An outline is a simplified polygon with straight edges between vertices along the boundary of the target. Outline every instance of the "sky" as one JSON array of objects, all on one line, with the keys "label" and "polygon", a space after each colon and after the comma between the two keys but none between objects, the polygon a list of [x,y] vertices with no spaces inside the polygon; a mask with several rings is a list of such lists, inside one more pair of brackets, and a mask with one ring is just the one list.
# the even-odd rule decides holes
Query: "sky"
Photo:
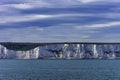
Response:
[{"label": "sky", "polygon": [[0,0],[0,42],[120,42],[120,4],[120,0]]}]

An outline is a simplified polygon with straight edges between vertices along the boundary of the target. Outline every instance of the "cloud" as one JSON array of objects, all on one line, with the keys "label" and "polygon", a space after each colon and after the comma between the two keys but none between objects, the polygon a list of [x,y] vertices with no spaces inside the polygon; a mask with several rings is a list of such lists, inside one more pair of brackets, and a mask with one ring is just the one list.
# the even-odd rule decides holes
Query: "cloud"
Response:
[{"label": "cloud", "polygon": [[[94,42],[99,41],[97,42],[102,41],[109,41],[107,42],[112,41],[118,41],[120,36],[119,37],[119,32],[114,32],[114,30],[111,32],[110,33],[108,28],[108,31],[107,31],[103,29],[102,32],[99,28],[95,28],[89,27],[90,28],[81,27],[80,29],[76,29],[75,26],[79,26],[79,24],[73,24],[75,25],[67,24],[58,24],[56,25],[47,27],[35,26],[30,26],[22,28],[9,28],[1,29],[0,32],[0,38],[2,42],[3,40],[7,42],[61,42],[59,41],[64,42],[69,41],[74,42],[74,41],[78,42],[89,41]],[[105,27],[100,27],[100,28],[104,28]],[[110,28],[112,27],[107,27]],[[83,26],[82,24],[81,26]],[[99,34],[99,38],[98,36]]]},{"label": "cloud", "polygon": [[64,0],[57,1],[59,0],[49,0],[51,1],[45,0],[33,0],[35,1],[31,0],[26,0],[22,1],[18,1],[17,3],[13,3],[10,1],[7,2],[7,5],[6,3],[2,3],[0,6],[1,7],[5,8],[9,8],[10,9],[11,8],[12,9],[16,8],[14,9],[24,9],[22,10],[37,8],[55,8],[53,7],[59,8],[68,7],[72,7],[72,5],[76,5],[79,4],[75,2],[77,1],[68,0],[64,1]]},{"label": "cloud", "polygon": [[80,29],[84,27],[85,28],[95,28],[93,29],[100,28],[104,28],[109,27],[120,26],[120,21],[115,21],[111,22],[101,23],[96,24],[84,25],[83,24],[81,28],[81,26],[77,26],[74,28],[79,29]]},{"label": "cloud", "polygon": [[52,15],[54,14],[50,15],[38,14],[33,14],[27,15],[29,14],[25,15],[21,15],[23,14],[17,15],[10,16],[12,15],[8,16],[1,16],[0,20],[0,24],[10,23],[21,22],[29,21],[36,20],[47,19],[51,19],[60,18],[58,19],[68,17],[68,18],[73,17],[82,17],[87,16],[85,17],[89,16],[87,17],[91,16],[95,16],[92,14],[83,14],[85,13],[81,14],[76,13],[70,14],[71,13],[67,13],[65,14],[56,14]]},{"label": "cloud", "polygon": [[76,0],[86,4],[89,3],[90,3],[94,2],[92,3],[97,2],[105,2],[103,3],[107,2],[105,3],[110,2],[120,2],[119,0]]},{"label": "cloud", "polygon": [[32,8],[32,6],[28,4],[8,4],[10,5],[6,5],[4,6],[9,7],[19,9],[28,9]]},{"label": "cloud", "polygon": [[27,0],[21,1],[23,0],[17,1],[15,1],[13,2],[9,0],[6,2],[5,2],[2,0],[1,3],[1,5],[0,6],[6,8],[12,8],[21,9],[25,9],[40,8],[69,8],[67,7],[71,8],[69,7],[74,7],[86,5],[92,3],[96,4],[94,2],[98,3],[97,2],[99,3],[102,2],[106,3],[111,2],[120,2],[120,1],[116,0],[109,0],[111,1],[107,0],[109,1],[101,0],[48,0],[50,1],[46,0],[33,0],[35,1],[31,0]]},{"label": "cloud", "polygon": [[[76,18],[76,20],[78,16],[80,18],[87,17],[88,17],[89,20],[89,17],[93,17],[94,19],[94,17],[105,18],[111,18],[112,19],[113,18],[114,20],[115,16],[118,17],[116,18],[120,17],[119,15],[115,15],[111,13],[112,14],[108,13],[105,13],[104,15],[104,13],[96,15],[93,13],[64,13],[58,14],[60,13],[56,14],[50,14],[46,15],[42,14],[28,14],[22,15],[24,14],[12,15],[8,15],[10,16],[4,15],[5,16],[2,15],[0,19],[0,24],[10,23],[21,22],[32,21],[36,20],[51,19],[57,19],[66,18],[63,20],[66,20],[70,18]],[[117,22],[111,22],[102,24],[98,24],[90,25],[92,27],[101,27],[106,26],[119,25],[119,21]],[[87,28],[87,25],[86,26]]]},{"label": "cloud", "polygon": [[0,6],[6,8],[10,8],[13,9],[11,8],[15,9],[13,8],[19,9],[23,9],[23,10],[35,8],[39,8],[48,7],[52,7],[51,4],[40,0],[34,0],[36,1],[27,0],[29,1],[22,2],[22,1],[18,3],[8,4],[3,4]]},{"label": "cloud", "polygon": [[87,3],[100,1],[101,0],[76,0],[82,2],[83,3]]},{"label": "cloud", "polygon": [[[120,33],[115,30],[119,30],[118,26],[120,26],[119,6],[118,4],[120,1],[116,0],[106,0],[108,1],[102,0],[33,0],[14,0],[14,2],[11,1],[13,0],[4,1],[6,0],[1,0],[0,4],[0,40],[8,42],[6,41],[31,42],[47,42],[64,41],[62,42],[69,41],[76,41],[80,42],[85,41],[106,41],[104,40],[111,41],[119,41],[119,34]],[[112,28],[114,30],[109,30]],[[102,5],[97,5],[97,4],[101,4]],[[111,39],[115,38],[114,39],[114,40]]]},{"label": "cloud", "polygon": [[31,0],[26,0],[22,1],[24,0],[14,1],[16,0],[12,1],[11,0],[5,1],[1,0],[1,4],[0,7],[9,8],[24,9],[40,8],[69,8],[67,7],[71,8],[69,7],[74,7],[86,5],[91,3],[95,3],[93,4],[97,3],[97,4],[101,2],[107,3],[110,2],[118,2],[116,3],[120,2],[119,0],[106,0],[108,1],[102,0],[48,0],[50,1],[46,0],[33,0],[35,1]]},{"label": "cloud", "polygon": [[80,32],[74,29],[74,27],[69,28],[71,27],[64,25],[60,26],[62,25],[55,25],[57,26],[45,27],[41,28],[40,26],[36,27],[38,26],[34,27],[34,26],[23,28],[10,28],[2,30],[1,28],[0,32],[0,36],[1,40],[13,42],[17,42],[15,41],[20,42],[52,42],[52,41],[56,42],[63,41],[63,42],[68,41],[74,41],[85,40],[89,38],[91,33],[87,32],[88,33],[90,34],[86,34],[86,32]]},{"label": "cloud", "polygon": [[111,22],[99,24],[95,24],[88,26],[91,27],[95,27],[93,28],[97,27],[96,28],[109,27],[120,26],[120,21],[113,21],[115,22]]},{"label": "cloud", "polygon": [[31,15],[21,15],[7,16],[1,16],[0,21],[1,24],[8,23],[20,22],[29,21],[41,19],[50,18],[52,16],[48,15],[41,15],[37,14],[33,14]]}]

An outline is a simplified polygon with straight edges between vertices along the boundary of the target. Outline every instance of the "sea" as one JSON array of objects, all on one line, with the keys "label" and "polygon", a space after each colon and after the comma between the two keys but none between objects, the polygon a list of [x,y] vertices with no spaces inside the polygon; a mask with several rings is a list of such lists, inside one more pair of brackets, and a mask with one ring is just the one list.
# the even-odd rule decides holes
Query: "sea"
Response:
[{"label": "sea", "polygon": [[120,80],[120,61],[119,59],[115,60],[94,60],[96,59],[90,60],[91,59],[85,60],[46,60],[42,59],[34,60],[25,60],[7,59],[1,59],[0,62],[0,80]]}]

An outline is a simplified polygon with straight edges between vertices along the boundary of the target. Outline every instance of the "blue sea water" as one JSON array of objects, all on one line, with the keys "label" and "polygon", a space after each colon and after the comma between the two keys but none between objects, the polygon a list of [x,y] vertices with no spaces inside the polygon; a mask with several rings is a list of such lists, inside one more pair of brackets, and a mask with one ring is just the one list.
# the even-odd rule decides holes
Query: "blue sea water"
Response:
[{"label": "blue sea water", "polygon": [[0,60],[0,80],[120,80],[120,60]]}]

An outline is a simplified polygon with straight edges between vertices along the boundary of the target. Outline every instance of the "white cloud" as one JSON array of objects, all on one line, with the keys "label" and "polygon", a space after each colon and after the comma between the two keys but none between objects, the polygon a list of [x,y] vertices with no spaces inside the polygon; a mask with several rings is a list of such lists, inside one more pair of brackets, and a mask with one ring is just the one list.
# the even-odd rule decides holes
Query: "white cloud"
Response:
[{"label": "white cloud", "polygon": [[[96,24],[84,25],[74,27],[77,29],[86,28],[95,28],[93,29],[99,28],[112,27],[116,26],[120,26],[120,21],[114,21],[112,22],[100,23]],[[81,26],[82,26],[82,27],[81,28]]]},{"label": "white cloud", "polygon": [[49,15],[42,15],[36,14],[33,14],[29,15],[21,15],[7,16],[1,16],[0,21],[1,24],[6,23],[18,22],[31,21],[33,20],[44,19],[52,17]]},{"label": "white cloud", "polygon": [[76,0],[81,2],[84,3],[88,3],[92,2],[101,1],[99,0]]},{"label": "white cloud", "polygon": [[24,9],[39,8],[46,8],[44,7],[51,8],[61,8],[72,7],[76,7],[78,5],[79,6],[84,4],[85,5],[88,3],[97,2],[95,3],[100,2],[107,2],[105,3],[110,2],[120,2],[119,0],[33,0],[35,1],[31,0],[26,0],[22,1],[23,0],[17,2],[19,3],[16,4],[12,3],[14,4],[9,3],[11,4],[4,4],[0,5],[0,7],[9,8]]},{"label": "white cloud", "polygon": [[28,4],[10,4],[12,5],[7,5],[5,6],[10,7],[20,9],[28,9],[32,8],[32,6]]},{"label": "white cloud", "polygon": [[[93,2],[102,1],[100,0],[48,0],[50,1],[46,0],[33,0],[35,1],[31,0],[27,0],[23,1],[19,1],[16,5],[15,3],[11,4],[12,3],[8,4],[4,4],[0,5],[0,7],[9,8],[24,9],[39,8],[46,8],[44,7],[51,8],[62,8],[71,7],[75,7],[75,5],[76,5],[80,6],[81,4]],[[101,0],[105,2],[107,1]]]},{"label": "white cloud", "polygon": [[[31,0],[25,0],[24,2],[22,1],[18,2],[20,3],[14,4],[15,3],[11,4],[4,4],[0,5],[0,7],[9,8],[23,9],[27,9],[38,8],[56,8],[56,7],[60,8],[61,6],[61,8],[65,7],[69,7],[73,5],[76,5],[76,1],[69,0],[63,1],[65,0],[49,0],[51,1],[45,0],[33,0],[35,1]],[[77,2],[77,4],[78,4],[78,3]]]},{"label": "white cloud", "polygon": [[91,27],[101,28],[104,27],[110,27],[119,26],[120,25],[120,21],[115,21],[117,22],[111,22],[100,24],[95,24],[88,26]]},{"label": "white cloud", "polygon": [[44,29],[40,27],[36,26],[30,26],[32,27],[27,27],[26,29],[39,31],[43,31]]},{"label": "white cloud", "polygon": [[[17,15],[13,13],[10,14],[12,15],[4,15],[0,16],[1,17],[0,20],[0,24],[9,23],[20,22],[29,21],[43,19],[52,19],[59,18],[57,19],[64,18],[67,20],[69,18],[70,18],[74,17],[72,18],[76,17],[74,18],[79,17],[88,17],[89,20],[89,17],[94,17],[92,18],[96,17],[101,18],[106,18],[115,19],[120,17],[119,13],[98,13],[96,16],[95,13],[68,13],[54,14],[49,15],[48,13],[48,15],[40,14],[27,14],[25,15],[21,14],[17,14]],[[87,27],[91,26],[92,27],[105,27],[103,26],[108,27],[114,25],[112,26],[117,25],[119,25],[119,21],[116,21],[114,22],[103,23],[90,25],[84,25]]]},{"label": "white cloud", "polygon": [[95,16],[92,14],[76,14],[78,13],[69,14],[65,13],[67,14],[59,14],[49,15],[37,14],[25,15],[19,14],[21,15],[16,15],[10,16],[12,15],[8,16],[1,16],[0,21],[1,24],[8,23],[21,22],[27,21],[38,20],[43,19],[47,19],[52,18],[50,19],[54,18],[53,19],[57,18],[61,18],[65,17],[63,18],[68,17],[68,18],[71,17],[78,17],[91,16]]},{"label": "white cloud", "polygon": [[79,1],[86,4],[86,3],[99,2],[120,2],[119,0],[76,0]]}]

